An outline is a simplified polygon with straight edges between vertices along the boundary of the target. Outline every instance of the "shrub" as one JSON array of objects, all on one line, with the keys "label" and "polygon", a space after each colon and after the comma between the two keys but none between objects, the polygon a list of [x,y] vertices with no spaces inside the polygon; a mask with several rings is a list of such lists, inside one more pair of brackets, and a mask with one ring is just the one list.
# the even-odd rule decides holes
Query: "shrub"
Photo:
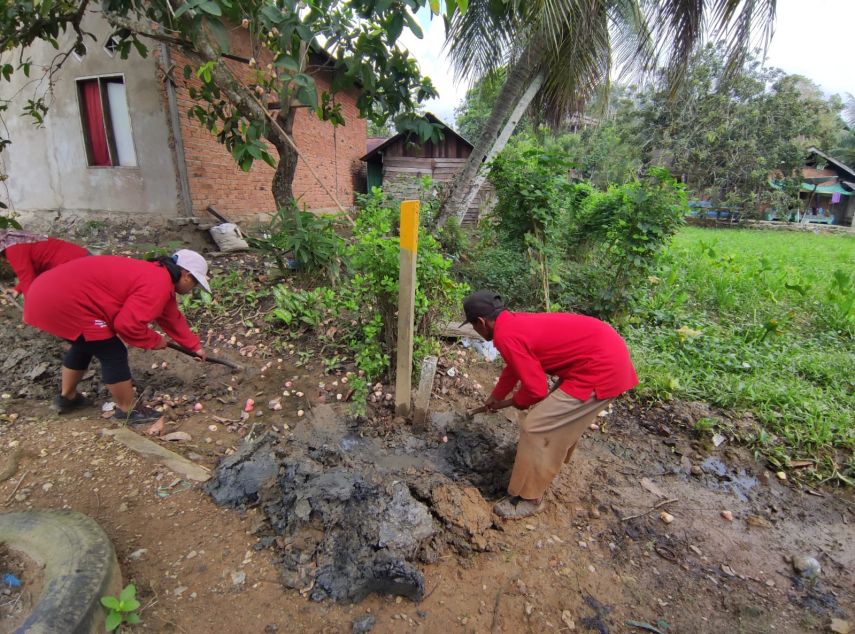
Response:
[{"label": "shrub", "polygon": [[[358,214],[351,238],[344,249],[345,279],[335,287],[320,287],[310,291],[294,290],[282,285],[274,290],[275,307],[269,319],[292,326],[301,325],[290,332],[295,336],[312,329],[327,350],[351,359],[363,376],[354,382],[357,404],[363,404],[369,384],[387,375],[392,367],[396,341],[399,264],[398,212],[380,190],[375,188],[370,195],[360,196]],[[420,228],[419,237],[415,307],[416,338],[414,348],[414,367],[419,364],[423,355],[436,350],[435,336],[451,315],[459,312],[462,299],[467,287],[450,277],[451,260],[443,255],[439,243],[426,231]]]}]

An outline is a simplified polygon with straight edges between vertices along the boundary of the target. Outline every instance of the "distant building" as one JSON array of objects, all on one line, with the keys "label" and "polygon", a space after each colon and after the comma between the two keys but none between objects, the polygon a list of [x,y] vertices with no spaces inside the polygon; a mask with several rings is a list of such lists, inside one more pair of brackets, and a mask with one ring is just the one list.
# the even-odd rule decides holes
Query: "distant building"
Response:
[{"label": "distant building", "polygon": [[[367,153],[360,159],[366,163],[366,177],[368,190],[376,186],[398,199],[417,198],[421,187],[420,182],[423,176],[430,176],[436,184],[450,182],[463,166],[474,148],[471,143],[431,113],[426,113],[425,117],[431,122],[442,127],[443,139],[437,143],[431,141],[423,142],[402,132],[387,139],[372,138],[368,140]],[[480,214],[491,209],[495,204],[495,192],[490,182],[485,182],[463,219],[463,224],[476,224]]]}]

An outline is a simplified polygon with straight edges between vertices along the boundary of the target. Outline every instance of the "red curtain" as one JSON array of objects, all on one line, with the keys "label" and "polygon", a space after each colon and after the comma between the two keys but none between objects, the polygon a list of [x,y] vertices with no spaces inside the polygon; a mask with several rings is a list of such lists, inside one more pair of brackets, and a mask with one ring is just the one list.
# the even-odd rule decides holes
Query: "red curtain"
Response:
[{"label": "red curtain", "polygon": [[93,166],[111,166],[103,112],[99,85],[97,80],[84,81],[82,87],[85,104],[87,125]]}]

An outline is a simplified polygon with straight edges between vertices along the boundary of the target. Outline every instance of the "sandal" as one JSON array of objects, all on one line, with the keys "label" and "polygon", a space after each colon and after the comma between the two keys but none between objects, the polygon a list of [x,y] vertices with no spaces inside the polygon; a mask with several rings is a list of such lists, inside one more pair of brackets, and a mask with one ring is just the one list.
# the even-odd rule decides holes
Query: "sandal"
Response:
[{"label": "sandal", "polygon": [[66,398],[60,394],[55,396],[51,404],[51,408],[55,410],[60,415],[69,413],[77,409],[91,405],[92,401],[80,393],[77,393],[74,399],[70,399]]},{"label": "sandal", "polygon": [[539,513],[545,510],[545,503],[542,498],[538,501],[521,498],[516,496],[503,499],[493,507],[493,512],[499,516],[506,519],[519,519],[531,516]]}]

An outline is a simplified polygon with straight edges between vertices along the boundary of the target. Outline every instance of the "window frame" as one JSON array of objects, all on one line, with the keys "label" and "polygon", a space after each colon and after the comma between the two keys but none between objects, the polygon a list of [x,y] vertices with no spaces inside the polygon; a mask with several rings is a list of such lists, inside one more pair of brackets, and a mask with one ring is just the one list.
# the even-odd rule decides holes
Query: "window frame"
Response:
[{"label": "window frame", "polygon": [[[136,170],[140,169],[134,130],[133,120],[131,116],[129,102],[127,95],[127,86],[125,74],[121,72],[101,75],[94,75],[75,77],[79,120],[86,159],[86,168],[91,169],[119,169]],[[107,85],[112,79],[114,83],[122,83],[125,88],[125,99],[128,110],[129,131],[137,165],[118,165],[118,156],[107,91]],[[90,134],[87,119],[84,113],[85,101],[83,97],[83,82],[97,81],[101,100],[101,108],[111,165],[93,165],[93,160]]]}]

